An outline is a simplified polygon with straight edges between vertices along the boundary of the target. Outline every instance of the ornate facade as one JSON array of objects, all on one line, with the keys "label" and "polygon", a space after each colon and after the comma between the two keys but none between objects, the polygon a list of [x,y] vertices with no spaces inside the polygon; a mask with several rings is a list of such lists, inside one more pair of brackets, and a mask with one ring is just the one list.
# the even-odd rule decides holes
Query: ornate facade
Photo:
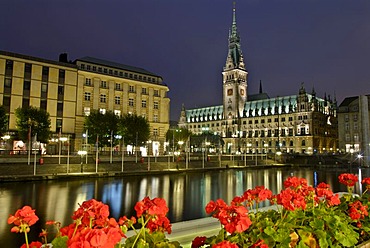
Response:
[{"label": "ornate facade", "polygon": [[319,153],[336,152],[338,140],[337,125],[336,100],[325,96],[324,99],[317,97],[314,88],[311,93],[307,93],[302,83],[297,95],[270,98],[267,94],[263,93],[261,85],[259,94],[252,95],[248,94],[248,73],[245,64],[236,23],[236,13],[234,7],[231,29],[229,33],[229,40],[228,53],[222,73],[223,79],[223,105],[192,109],[182,109],[179,123],[179,127],[186,128],[196,135],[206,131],[221,136],[223,141],[222,149],[224,153],[275,153],[279,151],[289,153],[305,153],[310,154]]},{"label": "ornate facade", "polygon": [[353,153],[359,154],[363,156],[365,161],[368,163],[370,162],[370,95],[362,95],[360,96],[348,97],[343,100],[338,109],[339,137],[339,148],[342,152],[351,153],[353,156]]},{"label": "ornate facade", "polygon": [[[163,81],[162,77],[141,68],[126,65],[90,57],[80,58],[73,62],[67,61],[67,54],[61,54],[59,61],[55,61],[19,54],[4,51],[0,51],[0,105],[4,106],[9,114],[9,130],[11,134],[16,134],[15,117],[15,110],[19,107],[33,106],[45,109],[51,116],[51,130],[54,134],[54,139],[51,139],[48,148],[48,153],[55,154],[58,148],[58,139],[59,133],[64,137],[69,137],[72,144],[71,149],[79,150],[84,142],[84,118],[94,109],[98,109],[102,112],[109,110],[119,115],[132,113],[146,117],[150,123],[152,144],[158,151],[162,151],[166,133],[169,127],[169,110],[170,100],[167,95],[169,88]],[[67,149],[63,145],[62,150]]]}]

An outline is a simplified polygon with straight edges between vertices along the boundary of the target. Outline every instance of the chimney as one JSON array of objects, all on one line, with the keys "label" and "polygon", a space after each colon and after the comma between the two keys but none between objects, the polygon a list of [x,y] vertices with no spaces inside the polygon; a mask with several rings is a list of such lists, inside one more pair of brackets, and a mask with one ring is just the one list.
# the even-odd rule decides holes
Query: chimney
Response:
[{"label": "chimney", "polygon": [[59,56],[59,62],[69,63],[68,62],[68,54],[66,53],[61,53]]}]

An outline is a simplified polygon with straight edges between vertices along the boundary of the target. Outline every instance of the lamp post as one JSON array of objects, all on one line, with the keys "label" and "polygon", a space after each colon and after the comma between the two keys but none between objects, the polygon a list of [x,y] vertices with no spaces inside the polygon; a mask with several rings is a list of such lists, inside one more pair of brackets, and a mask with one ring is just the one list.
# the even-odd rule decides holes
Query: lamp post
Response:
[{"label": "lamp post", "polygon": [[[5,136],[1,137],[4,141],[5,145],[4,143],[4,147],[5,149],[3,150],[7,151],[8,149],[8,140],[10,139],[10,135],[3,135]],[[8,153],[9,155],[9,150]]]},{"label": "lamp post", "polygon": [[110,140],[110,164],[112,164],[113,152],[113,131],[111,131]]},{"label": "lamp post", "polygon": [[172,133],[173,134],[172,141],[172,153],[173,163],[174,161],[174,145],[175,147],[174,142],[174,131],[175,133],[174,129]]},{"label": "lamp post", "polygon": [[148,146],[148,155],[147,153],[148,159],[148,171],[150,171],[150,146],[152,143],[152,142],[150,139],[148,142],[147,140]]},{"label": "lamp post", "polygon": [[88,155],[87,150],[88,152],[87,148],[88,150],[88,130],[87,128],[85,135],[86,135],[85,138],[85,144],[86,158],[85,156],[86,160],[86,165],[88,162]]},{"label": "lamp post", "polygon": [[[251,143],[247,143],[248,150],[248,154],[251,150],[252,144]],[[252,161],[253,159],[253,152],[252,154]],[[246,161],[247,161],[247,160],[246,159]],[[247,166],[247,163],[246,164]]]},{"label": "lamp post", "polygon": [[362,158],[363,158],[362,154],[358,154],[357,156],[358,162],[359,167],[361,167],[362,163]]},{"label": "lamp post", "polygon": [[29,117],[28,122],[29,129],[28,132],[28,144],[29,142],[28,147],[28,165],[30,165],[31,155],[31,146],[32,130],[32,121]]},{"label": "lamp post", "polygon": [[[181,140],[177,142],[179,143],[178,144],[180,148],[180,151],[178,153],[179,158],[181,155],[182,146],[184,143],[185,142]],[[185,160],[186,158],[186,152],[185,154]]]},{"label": "lamp post", "polygon": [[166,147],[167,155],[167,159],[168,157],[167,162],[168,171],[170,168],[170,161],[169,146],[169,142],[165,141],[167,142],[164,142],[164,146]]},{"label": "lamp post", "polygon": [[83,173],[83,156],[87,154],[87,151],[83,150],[79,150],[78,152],[78,156],[79,154],[81,158],[80,161],[80,172]]},{"label": "lamp post", "polygon": [[67,137],[59,137],[59,164],[61,164],[61,156],[62,144],[62,142],[64,147],[64,142],[68,140]]},{"label": "lamp post", "polygon": [[122,141],[121,154],[122,158],[121,156],[121,172],[123,172],[124,168],[124,138],[122,135]]},{"label": "lamp post", "polygon": [[267,164],[267,157],[268,145],[266,142],[264,145],[265,149],[265,153],[266,159],[265,160],[265,164]]}]

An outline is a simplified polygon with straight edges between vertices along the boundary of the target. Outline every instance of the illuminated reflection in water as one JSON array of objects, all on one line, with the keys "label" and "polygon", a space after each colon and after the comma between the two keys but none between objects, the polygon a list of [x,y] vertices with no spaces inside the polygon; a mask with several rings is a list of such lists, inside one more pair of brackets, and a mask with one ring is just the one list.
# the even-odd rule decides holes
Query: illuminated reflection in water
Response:
[{"label": "illuminated reflection in water", "polygon": [[[280,169],[262,169],[228,170],[200,173],[186,173],[144,176],[135,176],[115,178],[106,178],[85,180],[28,182],[14,183],[4,183],[0,185],[0,245],[8,247],[18,247],[24,243],[23,235],[10,233],[11,225],[6,224],[9,214],[14,214],[16,210],[25,205],[29,205],[35,209],[40,219],[32,229],[31,239],[36,240],[39,232],[47,220],[59,220],[64,225],[70,224],[73,211],[77,209],[79,203],[92,198],[102,201],[110,206],[111,216],[117,219],[121,216],[125,215],[129,217],[134,215],[134,205],[147,195],[151,198],[161,197],[166,200],[170,210],[168,216],[172,222],[201,218],[207,216],[204,210],[207,203],[211,200],[223,199],[228,203],[237,195],[241,195],[246,190],[262,184],[277,194],[283,187],[283,181],[290,176],[305,177],[313,187],[322,181],[330,184],[334,192],[346,191],[345,187],[338,184],[338,175],[347,171],[344,170],[315,170],[311,168],[282,168]],[[364,169],[354,172],[362,178],[369,177],[369,169]],[[362,189],[358,187],[355,191],[360,193]],[[269,203],[264,203],[263,206]]]}]

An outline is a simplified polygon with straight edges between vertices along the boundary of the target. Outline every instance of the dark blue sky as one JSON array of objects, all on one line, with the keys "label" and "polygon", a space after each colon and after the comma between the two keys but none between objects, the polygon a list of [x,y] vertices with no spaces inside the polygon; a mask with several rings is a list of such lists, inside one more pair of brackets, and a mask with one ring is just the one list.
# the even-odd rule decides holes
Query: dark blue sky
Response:
[{"label": "dark blue sky", "polygon": [[[187,108],[208,106],[222,104],[222,69],[227,57],[228,33],[232,20],[232,0],[31,0],[0,0],[0,50],[8,51],[56,60],[61,52],[67,52],[71,60],[85,56],[96,57],[143,68],[162,76],[170,89],[171,107],[171,120],[178,120],[182,103]],[[370,93],[370,0],[238,0],[236,4],[238,29],[240,34],[243,53],[249,75],[248,84],[250,94],[257,93],[260,79],[263,84],[263,90],[272,97],[297,94],[302,81],[309,93],[314,86],[318,96],[323,98],[325,93],[332,96],[336,94],[338,104],[347,96],[351,96]]]}]

